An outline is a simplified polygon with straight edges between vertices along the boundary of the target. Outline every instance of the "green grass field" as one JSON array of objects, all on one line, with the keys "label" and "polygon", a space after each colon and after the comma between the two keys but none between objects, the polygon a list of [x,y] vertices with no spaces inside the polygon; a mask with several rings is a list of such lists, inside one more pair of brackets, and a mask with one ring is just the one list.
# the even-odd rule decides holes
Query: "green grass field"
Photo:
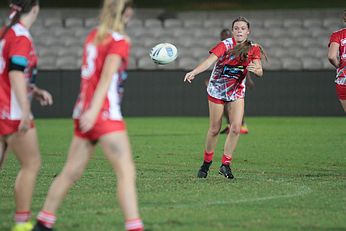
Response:
[{"label": "green grass field", "polygon": [[[127,122],[133,148],[133,154],[137,168],[139,205],[147,230],[160,231],[281,230],[346,230],[346,118],[278,117],[246,118],[251,133],[242,136],[235,154],[233,167],[236,179],[232,181],[217,175],[225,135],[221,135],[210,175],[207,179],[196,179],[196,173],[202,161],[203,144],[208,123],[208,118],[128,118]],[[72,189],[58,212],[57,231],[98,231],[123,230],[123,218],[118,206],[115,195],[115,177],[100,150],[97,150],[83,177]],[[37,120],[43,162],[34,197],[33,211],[35,216],[42,205],[53,176],[61,170],[72,134],[72,120]],[[0,174],[1,183],[0,192],[0,231],[10,230],[14,205],[12,197],[12,190],[18,166],[12,154]]]}]

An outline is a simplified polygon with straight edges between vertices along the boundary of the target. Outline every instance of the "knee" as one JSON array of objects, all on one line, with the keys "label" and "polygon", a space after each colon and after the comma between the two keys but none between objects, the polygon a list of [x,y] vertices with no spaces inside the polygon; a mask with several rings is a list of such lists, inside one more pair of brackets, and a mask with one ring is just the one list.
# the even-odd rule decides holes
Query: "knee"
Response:
[{"label": "knee", "polygon": [[241,124],[242,123],[232,123],[230,128],[230,132],[236,135],[239,135],[240,134]]},{"label": "knee", "polygon": [[221,127],[222,126],[211,126],[208,131],[208,133],[212,136],[217,136],[219,134]]},{"label": "knee", "polygon": [[79,170],[64,170],[61,174],[61,175],[64,179],[72,184],[78,181],[81,177],[83,172]]},{"label": "knee", "polygon": [[24,163],[22,163],[22,167],[21,165],[22,170],[37,174],[39,172],[41,165],[41,158],[38,156],[37,158],[33,158],[28,161]]}]

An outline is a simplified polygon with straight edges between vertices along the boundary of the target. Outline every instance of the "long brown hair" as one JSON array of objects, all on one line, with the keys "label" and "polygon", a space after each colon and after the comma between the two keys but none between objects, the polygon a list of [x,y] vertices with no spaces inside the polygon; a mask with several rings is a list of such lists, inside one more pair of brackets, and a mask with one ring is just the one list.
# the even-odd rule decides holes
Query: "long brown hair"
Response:
[{"label": "long brown hair", "polygon": [[124,27],[125,27],[124,23],[122,19],[123,14],[128,7],[133,7],[133,5],[132,0],[104,0],[103,9],[102,7],[100,18],[100,24],[98,27],[98,31],[96,37],[96,43],[99,43],[103,41],[109,31],[115,31],[120,33],[124,33]]},{"label": "long brown hair", "polygon": [[[251,47],[255,45],[253,42],[247,39],[245,41],[236,45],[230,52],[230,54],[240,58],[240,61],[247,61],[248,57],[248,53]],[[244,17],[237,17],[232,23],[232,31],[235,23],[238,22],[245,22],[249,30],[250,30],[250,22]],[[263,47],[258,44],[256,44],[260,49],[262,57],[266,57],[264,58],[267,59],[267,57],[265,53]]]},{"label": "long brown hair", "polygon": [[11,10],[9,17],[9,23],[7,24],[6,25],[4,29],[2,29],[0,37],[0,41],[1,41],[12,26],[19,22],[20,18],[23,14],[29,13],[34,6],[39,5],[39,0],[11,0],[10,6]]}]

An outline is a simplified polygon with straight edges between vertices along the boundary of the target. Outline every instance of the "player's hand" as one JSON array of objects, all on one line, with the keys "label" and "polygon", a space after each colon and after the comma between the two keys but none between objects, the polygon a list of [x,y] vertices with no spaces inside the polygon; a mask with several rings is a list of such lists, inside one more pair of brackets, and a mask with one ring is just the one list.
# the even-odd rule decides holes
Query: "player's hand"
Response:
[{"label": "player's hand", "polygon": [[247,70],[253,73],[255,73],[255,72],[257,68],[256,64],[252,62],[251,61],[247,67]]},{"label": "player's hand", "polygon": [[49,106],[53,104],[53,99],[51,94],[47,91],[43,89],[36,88],[34,91],[34,95],[36,99],[40,102],[41,106],[46,106],[50,105]]},{"label": "player's hand", "polygon": [[87,132],[93,128],[96,121],[97,114],[96,116],[91,110],[86,110],[81,116],[79,120],[79,126],[82,132],[83,133]]},{"label": "player's hand", "polygon": [[24,115],[20,121],[19,127],[18,128],[18,132],[20,135],[24,135],[30,128],[31,124],[31,120],[29,115]]},{"label": "player's hand", "polygon": [[188,81],[190,84],[192,81],[195,77],[195,74],[192,70],[191,72],[189,72],[185,75],[184,82]]}]

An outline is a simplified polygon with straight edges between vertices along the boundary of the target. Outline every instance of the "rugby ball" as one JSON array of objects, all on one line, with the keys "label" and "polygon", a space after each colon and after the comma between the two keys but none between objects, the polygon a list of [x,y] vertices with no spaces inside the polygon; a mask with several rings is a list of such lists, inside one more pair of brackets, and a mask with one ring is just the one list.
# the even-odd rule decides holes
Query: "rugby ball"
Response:
[{"label": "rugby ball", "polygon": [[164,65],[169,63],[173,61],[177,58],[178,54],[177,48],[172,44],[170,43],[160,43],[153,47],[150,52],[150,58],[157,64]]}]

